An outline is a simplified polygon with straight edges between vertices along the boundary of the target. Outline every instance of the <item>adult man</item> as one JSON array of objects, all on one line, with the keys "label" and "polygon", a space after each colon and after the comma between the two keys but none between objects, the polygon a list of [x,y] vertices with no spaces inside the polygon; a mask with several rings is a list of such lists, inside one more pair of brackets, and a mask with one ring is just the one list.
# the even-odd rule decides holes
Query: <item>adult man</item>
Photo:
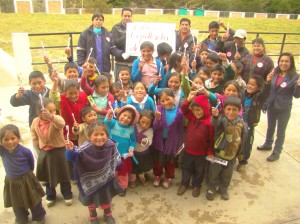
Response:
[{"label": "adult man", "polygon": [[177,32],[176,37],[176,51],[184,52],[186,48],[186,52],[190,55],[192,54],[194,43],[196,44],[197,42],[197,38],[192,35],[190,30],[191,26],[191,21],[187,18],[182,18],[180,21],[179,31]]},{"label": "adult man", "polygon": [[[132,22],[132,10],[129,8],[123,8],[122,11],[121,15],[122,21],[113,26],[111,33],[114,39],[116,46],[119,50],[125,51],[126,45],[126,24]],[[132,56],[125,60],[121,57],[116,56],[118,57],[115,57],[115,78],[117,78],[117,76],[119,69],[124,68],[124,67],[129,69],[129,71],[131,71],[132,63],[136,58],[137,57]]]}]

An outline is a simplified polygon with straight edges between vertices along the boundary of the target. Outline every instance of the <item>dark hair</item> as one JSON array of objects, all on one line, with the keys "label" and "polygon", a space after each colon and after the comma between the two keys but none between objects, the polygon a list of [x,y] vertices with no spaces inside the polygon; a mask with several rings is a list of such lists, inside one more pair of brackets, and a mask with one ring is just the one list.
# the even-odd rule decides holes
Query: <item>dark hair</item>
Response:
[{"label": "dark hair", "polygon": [[0,142],[2,145],[2,141],[4,137],[4,136],[7,131],[11,131],[18,139],[21,139],[20,131],[19,131],[18,127],[13,124],[9,124],[4,126],[0,129]]},{"label": "dark hair", "polygon": [[191,79],[193,81],[197,78],[199,78],[203,83],[205,86],[205,82],[204,78],[197,74]]},{"label": "dark hair", "polygon": [[212,53],[209,53],[206,60],[209,59],[216,63],[219,63],[220,61],[220,60],[217,54],[210,52]]},{"label": "dark hair", "polygon": [[[289,57],[290,61],[290,67],[288,71],[289,76],[292,78],[293,78],[293,76],[297,74],[296,70],[294,57],[291,53],[287,52],[285,52],[281,54],[278,59],[278,65],[279,65],[280,60],[282,56],[286,56]],[[279,66],[275,69],[275,73],[280,73],[281,71],[279,67]]]},{"label": "dark hair", "polygon": [[238,69],[243,70],[243,65],[240,60],[234,60],[231,62],[233,65],[234,63],[237,68]]},{"label": "dark hair", "polygon": [[124,11],[128,11],[131,12],[132,15],[132,9],[128,7],[124,7],[123,9],[122,7],[121,15],[123,15]]},{"label": "dark hair", "polygon": [[90,106],[86,106],[88,107],[84,107],[81,111],[80,114],[81,118],[84,118],[86,114],[87,114],[91,111],[95,111],[96,110],[92,107]]},{"label": "dark hair", "polygon": [[90,57],[88,61],[88,63],[94,64],[94,67],[96,65],[97,61],[94,57]]},{"label": "dark hair", "polygon": [[101,13],[95,13],[94,15],[93,13],[92,20],[92,21],[96,18],[102,18],[103,22],[104,20],[104,15]]},{"label": "dark hair", "polygon": [[160,99],[163,94],[167,94],[165,95],[175,98],[175,96],[172,90],[168,88],[163,88],[158,94],[158,98]]},{"label": "dark hair", "polygon": [[254,44],[258,44],[262,45],[264,49],[264,53],[266,53],[266,51],[265,44],[263,39],[259,37],[258,37],[253,40],[252,41],[252,46]]},{"label": "dark hair", "polygon": [[109,136],[109,132],[108,134],[107,126],[102,122],[92,122],[94,123],[90,124],[87,130],[87,134],[89,138],[90,137],[94,131],[96,129],[100,129],[104,131],[106,134],[108,138]]},{"label": "dark hair", "polygon": [[154,50],[154,46],[152,42],[148,41],[143,42],[140,46],[140,50],[144,49],[145,48],[151,48],[149,49]]},{"label": "dark hair", "polygon": [[80,88],[79,84],[77,80],[65,80],[64,88],[64,92],[66,92],[69,88],[73,88],[74,87],[79,90],[80,90]]},{"label": "dark hair", "polygon": [[115,82],[111,84],[110,87],[110,91],[112,94],[113,90],[112,92],[113,88],[120,89],[121,91],[122,87],[122,86],[120,82]]},{"label": "dark hair", "polygon": [[71,68],[75,68],[78,72],[78,65],[74,62],[69,62],[65,64],[64,69],[65,74],[67,70]]},{"label": "dark hair", "polygon": [[214,71],[219,71],[224,74],[225,74],[225,70],[223,65],[217,64],[213,65],[213,67],[211,69],[211,73]]},{"label": "dark hair", "polygon": [[95,78],[94,83],[94,87],[98,87],[101,83],[108,82],[109,84],[109,82],[106,76],[102,75],[99,75]]},{"label": "dark hair", "polygon": [[235,106],[240,110],[241,108],[241,99],[237,97],[230,96],[226,97],[226,98],[224,102],[224,108],[225,110],[226,106],[230,105]]},{"label": "dark hair", "polygon": [[210,53],[210,51],[206,48],[202,48],[199,53],[200,54],[205,51],[206,52]]},{"label": "dark hair", "polygon": [[128,111],[132,114],[132,119],[130,123],[130,125],[132,125],[135,119],[136,115],[136,114],[133,108],[127,107],[129,108],[126,108],[120,111],[117,116],[117,120],[119,120],[120,115],[125,112]]},{"label": "dark hair", "polygon": [[101,72],[100,77],[101,75],[106,77],[109,82],[112,78],[112,75],[108,72]]},{"label": "dark hair", "polygon": [[180,20],[180,24],[183,22],[188,22],[189,25],[191,25],[191,20],[187,18],[181,18]]},{"label": "dark hair", "polygon": [[250,79],[256,80],[255,81],[257,85],[259,90],[262,91],[264,87],[264,80],[262,76],[257,75],[254,75],[250,76],[248,81],[248,83]]},{"label": "dark hair", "polygon": [[169,82],[170,78],[175,77],[177,77],[181,83],[181,75],[180,74],[176,72],[172,72],[167,79],[167,84]]},{"label": "dark hair", "polygon": [[126,71],[129,72],[129,73],[131,77],[131,71],[127,68],[129,67],[120,67],[117,71],[118,76],[120,75],[118,74],[122,71]]},{"label": "dark hair", "polygon": [[173,51],[172,47],[167,43],[163,42],[157,45],[157,52],[158,56],[165,55],[165,54],[169,54]]},{"label": "dark hair", "polygon": [[209,23],[209,27],[208,25],[209,30],[212,29],[220,29],[220,25],[217,23],[219,22],[213,21]]},{"label": "dark hair", "polygon": [[[207,75],[208,75],[209,78],[210,76],[210,70],[205,66],[203,66],[199,68],[199,71],[201,70]],[[199,73],[199,72],[198,72],[198,73]]]},{"label": "dark hair", "polygon": [[169,63],[170,68],[168,69],[171,70],[172,68],[176,68],[176,62],[181,62],[182,58],[182,54],[179,52],[175,52],[173,53],[172,53],[169,60],[170,60]]},{"label": "dark hair", "polygon": [[144,87],[146,91],[147,94],[147,87],[145,86],[146,85],[141,82],[135,82],[133,85],[133,88],[132,89],[133,91],[138,84],[142,84]]},{"label": "dark hair", "polygon": [[223,93],[224,91],[228,86],[232,84],[233,85],[234,85],[238,92],[238,97],[240,95],[241,91],[239,84],[234,80],[230,80],[226,82],[225,83],[223,86]]},{"label": "dark hair", "polygon": [[29,75],[29,83],[33,80],[31,79],[40,78],[44,81],[46,81],[46,80],[42,72],[38,71],[32,71]]},{"label": "dark hair", "polygon": [[[35,106],[35,110],[38,115],[40,115],[42,108],[42,106],[40,100],[38,101],[37,102]],[[47,98],[42,98],[44,108],[46,108],[49,104],[53,103],[55,106],[55,104],[51,99]]]},{"label": "dark hair", "polygon": [[152,110],[144,109],[146,110],[142,110],[139,112],[140,116],[140,120],[143,116],[148,118],[151,119],[151,126],[152,128],[153,122],[155,118],[154,112]]}]

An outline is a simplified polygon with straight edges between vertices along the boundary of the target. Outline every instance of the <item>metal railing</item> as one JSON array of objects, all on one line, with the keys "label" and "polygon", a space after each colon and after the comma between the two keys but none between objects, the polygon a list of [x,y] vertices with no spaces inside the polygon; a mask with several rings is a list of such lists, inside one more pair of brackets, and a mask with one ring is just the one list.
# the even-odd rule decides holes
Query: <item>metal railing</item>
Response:
[{"label": "metal railing", "polygon": [[[257,37],[262,37],[265,41],[266,48],[269,49],[269,46],[280,45],[280,47],[278,51],[278,53],[270,53],[267,55],[272,56],[278,56],[284,52],[285,46],[289,46],[294,45],[296,46],[292,48],[294,50],[292,51],[297,51],[299,52],[290,52],[295,56],[300,56],[300,33],[280,33],[260,32],[248,32],[248,36],[247,39],[249,39],[249,35],[253,37],[253,39]],[[74,41],[74,36],[80,34],[80,32],[65,32],[61,33],[35,33],[29,34],[29,37],[44,36],[49,36],[68,35],[70,38],[70,47],[72,55],[74,55],[74,48],[78,46],[73,43]],[[280,41],[276,42],[270,42],[266,41],[268,35],[277,35],[281,36]],[[46,46],[43,48],[48,49],[61,49],[66,47],[66,45],[54,45],[52,46]],[[289,42],[287,40],[288,37],[293,37],[296,36],[297,41]],[[31,50],[38,49],[42,49],[42,46],[31,46],[30,48]],[[45,64],[44,62],[33,62],[32,65],[40,65]],[[201,31],[200,29],[199,34],[207,33],[207,31]],[[247,41],[246,46],[252,45],[251,44],[251,42]],[[53,61],[53,63],[59,63],[54,61]],[[223,33],[225,32],[221,32],[219,33]]]}]

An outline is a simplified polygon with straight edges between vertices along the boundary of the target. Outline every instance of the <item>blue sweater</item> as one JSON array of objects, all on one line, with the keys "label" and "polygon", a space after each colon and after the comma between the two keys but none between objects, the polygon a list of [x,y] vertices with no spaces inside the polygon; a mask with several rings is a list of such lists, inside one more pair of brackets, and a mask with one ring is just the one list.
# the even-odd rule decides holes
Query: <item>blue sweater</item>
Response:
[{"label": "blue sweater", "polygon": [[108,120],[105,117],[104,123],[107,125],[110,136],[110,138],[116,142],[118,151],[122,157],[126,152],[127,154],[130,147],[133,151],[136,145],[136,137],[134,127],[135,126],[131,125],[125,126],[120,124],[117,120],[114,119]]},{"label": "blue sweater", "polygon": [[128,105],[133,105],[136,109],[136,110],[140,112],[141,110],[145,110],[147,109],[152,111],[155,112],[156,108],[155,110],[155,105],[153,100],[149,95],[147,98],[144,104],[144,106],[142,109],[139,104],[140,103],[137,103],[133,102],[132,96],[128,96],[127,101],[126,103],[122,103],[122,107],[123,106],[130,104]]},{"label": "blue sweater", "polygon": [[32,152],[27,148],[19,144],[15,150],[11,153],[6,150],[1,144],[0,149],[0,155],[2,158],[3,164],[6,172],[6,176],[10,178],[16,178],[21,176],[29,171],[29,169],[34,170],[34,160]]}]

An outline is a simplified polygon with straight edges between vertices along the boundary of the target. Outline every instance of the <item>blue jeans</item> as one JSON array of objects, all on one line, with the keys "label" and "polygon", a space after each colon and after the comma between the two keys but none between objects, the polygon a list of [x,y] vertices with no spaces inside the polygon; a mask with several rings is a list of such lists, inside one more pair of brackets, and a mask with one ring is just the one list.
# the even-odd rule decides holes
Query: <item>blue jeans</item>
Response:
[{"label": "blue jeans", "polygon": [[291,112],[291,110],[280,110],[276,109],[273,105],[267,111],[267,117],[268,125],[265,143],[267,145],[272,146],[272,145],[274,141],[274,135],[276,126],[277,124],[277,134],[275,142],[274,151],[275,153],[280,154],[283,147],[284,142],[285,138],[285,133],[288,122],[290,118]]}]

